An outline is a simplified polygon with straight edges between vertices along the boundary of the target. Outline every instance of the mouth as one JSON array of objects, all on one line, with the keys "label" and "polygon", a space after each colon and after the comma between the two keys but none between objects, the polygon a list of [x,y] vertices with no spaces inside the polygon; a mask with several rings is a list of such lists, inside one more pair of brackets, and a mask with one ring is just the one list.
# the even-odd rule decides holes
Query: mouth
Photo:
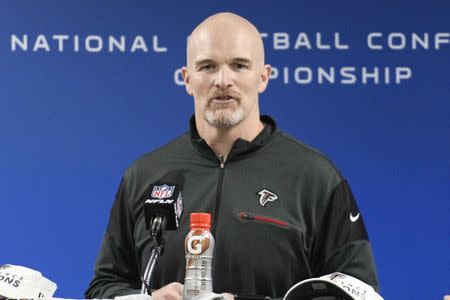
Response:
[{"label": "mouth", "polygon": [[226,101],[233,100],[235,99],[231,96],[229,95],[223,95],[221,96],[217,96],[212,99],[214,101]]}]

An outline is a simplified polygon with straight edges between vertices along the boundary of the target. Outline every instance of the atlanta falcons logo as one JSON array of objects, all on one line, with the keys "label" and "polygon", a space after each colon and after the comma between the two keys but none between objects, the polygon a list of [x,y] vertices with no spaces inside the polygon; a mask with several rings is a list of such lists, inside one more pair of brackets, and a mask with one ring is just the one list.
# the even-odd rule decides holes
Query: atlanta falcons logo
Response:
[{"label": "atlanta falcons logo", "polygon": [[271,202],[277,200],[278,198],[278,196],[272,192],[266,189],[264,189],[260,191],[256,194],[260,195],[259,201],[260,203],[263,207],[265,206],[267,202]]}]

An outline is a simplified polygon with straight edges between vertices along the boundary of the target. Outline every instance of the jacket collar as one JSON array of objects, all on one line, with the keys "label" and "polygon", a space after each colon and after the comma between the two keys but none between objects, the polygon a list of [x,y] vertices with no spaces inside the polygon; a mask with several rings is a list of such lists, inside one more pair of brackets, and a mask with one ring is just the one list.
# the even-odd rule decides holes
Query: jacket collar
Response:
[{"label": "jacket collar", "polygon": [[[232,147],[229,155],[226,161],[237,160],[243,158],[252,153],[258,150],[268,143],[272,138],[276,130],[276,123],[271,117],[266,115],[261,115],[260,119],[265,125],[264,129],[251,141],[247,141],[243,139],[239,138],[236,140]],[[214,152],[209,146],[204,139],[200,137],[196,128],[195,120],[195,116],[192,116],[190,120],[190,126],[189,137],[191,141],[195,148],[210,159],[217,160],[217,156]]]}]

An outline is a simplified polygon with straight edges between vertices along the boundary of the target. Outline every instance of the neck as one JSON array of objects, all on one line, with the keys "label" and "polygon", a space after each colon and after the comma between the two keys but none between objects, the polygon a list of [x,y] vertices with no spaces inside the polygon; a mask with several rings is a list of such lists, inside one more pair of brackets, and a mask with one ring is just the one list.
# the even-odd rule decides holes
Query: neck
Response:
[{"label": "neck", "polygon": [[235,141],[239,138],[249,141],[252,141],[264,128],[264,124],[260,121],[259,117],[252,120],[245,119],[235,126],[230,128],[218,128],[210,125],[204,120],[200,119],[195,115],[197,130],[199,134],[213,150],[217,156],[223,156],[225,160],[226,160]]}]

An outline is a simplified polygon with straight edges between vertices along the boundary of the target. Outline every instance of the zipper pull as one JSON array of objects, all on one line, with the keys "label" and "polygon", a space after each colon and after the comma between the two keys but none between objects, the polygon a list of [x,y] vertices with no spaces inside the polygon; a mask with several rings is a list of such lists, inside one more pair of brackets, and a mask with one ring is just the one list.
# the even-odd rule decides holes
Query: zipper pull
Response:
[{"label": "zipper pull", "polygon": [[223,155],[219,155],[220,167],[222,170],[225,166],[224,156]]},{"label": "zipper pull", "polygon": [[246,212],[240,212],[240,214],[239,214],[242,219],[245,219],[252,220],[255,218],[252,215]]}]

